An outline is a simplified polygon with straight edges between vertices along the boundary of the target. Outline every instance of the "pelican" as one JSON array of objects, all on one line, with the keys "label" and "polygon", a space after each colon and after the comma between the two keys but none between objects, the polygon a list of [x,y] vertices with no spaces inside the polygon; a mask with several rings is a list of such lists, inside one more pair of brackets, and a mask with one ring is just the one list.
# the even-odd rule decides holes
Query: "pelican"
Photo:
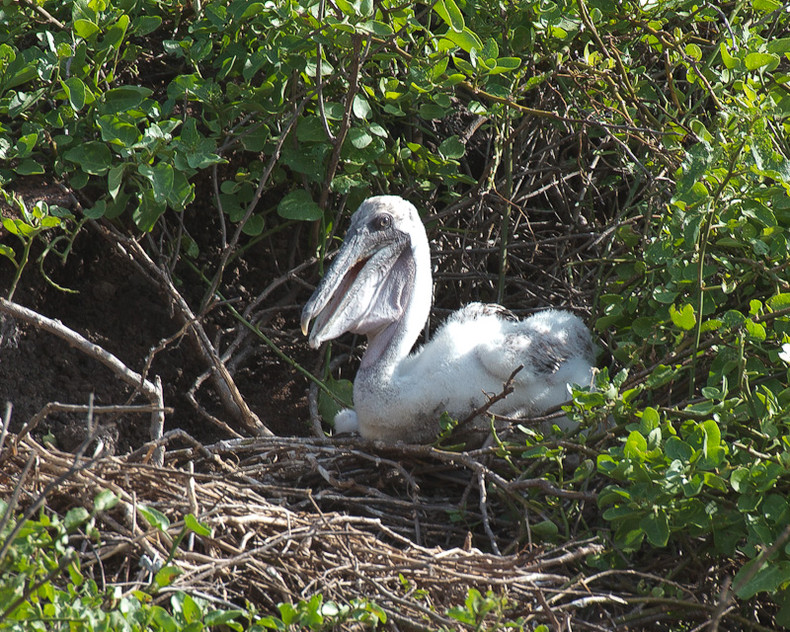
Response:
[{"label": "pelican", "polygon": [[368,343],[353,385],[354,408],[340,411],[334,421],[336,433],[357,431],[363,438],[387,442],[428,443],[437,437],[441,413],[448,412],[454,419],[463,419],[483,407],[492,395],[502,392],[504,384],[518,367],[524,367],[513,377],[513,393],[493,404],[488,412],[509,417],[536,416],[569,399],[568,384],[591,385],[593,349],[589,330],[578,317],[568,311],[548,309],[520,321],[500,306],[473,303],[453,313],[427,344],[410,354],[428,317],[432,299],[432,276],[428,238],[415,206],[398,196],[376,196],[365,200],[351,218],[350,227],[331,266],[302,311],[301,328],[305,335],[314,319],[308,342],[314,348],[347,332],[367,335]]}]

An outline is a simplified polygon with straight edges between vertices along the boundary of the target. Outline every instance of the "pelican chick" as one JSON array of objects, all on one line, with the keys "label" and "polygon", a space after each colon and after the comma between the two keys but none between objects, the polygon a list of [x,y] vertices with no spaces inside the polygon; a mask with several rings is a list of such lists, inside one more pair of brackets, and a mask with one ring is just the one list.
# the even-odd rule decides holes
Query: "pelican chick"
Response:
[{"label": "pelican chick", "polygon": [[489,412],[510,417],[533,417],[569,399],[568,384],[589,385],[592,379],[593,349],[589,330],[579,318],[568,311],[549,309],[519,321],[501,306],[472,303],[452,314],[425,345],[410,354],[428,317],[432,298],[431,256],[426,233],[415,206],[398,196],[376,196],[365,200],[354,214],[342,245],[331,266],[302,311],[301,330],[307,335],[310,322],[314,320],[308,343],[314,348],[347,332],[367,335],[368,343],[353,385],[354,409],[345,409],[335,417],[335,432],[358,432],[364,438],[389,442],[425,443],[434,440],[439,430],[439,418],[443,412],[462,420],[489,401],[486,396],[501,392],[503,385],[518,367],[523,367],[512,380],[513,392],[490,407]]}]

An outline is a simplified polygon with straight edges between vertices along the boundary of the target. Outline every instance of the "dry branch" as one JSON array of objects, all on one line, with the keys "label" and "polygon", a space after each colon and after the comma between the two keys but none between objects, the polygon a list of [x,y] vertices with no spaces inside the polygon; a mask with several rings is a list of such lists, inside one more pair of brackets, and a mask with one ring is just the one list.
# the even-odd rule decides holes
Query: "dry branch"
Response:
[{"label": "dry branch", "polygon": [[[149,401],[151,405],[151,439],[159,439],[164,423],[164,408],[162,384],[158,377],[154,383],[129,368],[117,357],[100,346],[91,342],[77,332],[57,320],[49,318],[32,310],[0,297],[0,312],[31,324],[36,327],[57,336],[82,352],[98,361],[106,366],[122,380],[144,395]],[[163,455],[158,453],[154,456],[161,463]]]},{"label": "dry branch", "polygon": [[[391,447],[310,439],[262,438],[229,441],[204,446],[182,433],[169,433],[161,441],[185,441],[189,448],[168,451],[167,468],[131,461],[141,454],[89,460],[42,447],[29,436],[19,441],[19,451],[0,451],[0,498],[19,498],[19,506],[38,504],[37,490],[46,490],[48,507],[62,513],[79,504],[91,510],[94,496],[102,490],[112,490],[122,502],[96,522],[102,533],[100,548],[82,555],[81,571],[131,590],[147,587],[155,561],[167,560],[190,512],[213,531],[210,536],[182,540],[172,561],[182,573],[161,595],[176,590],[219,598],[224,605],[243,606],[247,600],[263,611],[276,611],[277,602],[307,599],[317,592],[341,604],[363,595],[382,608],[393,623],[388,629],[468,629],[447,614],[450,608],[463,604],[471,588],[508,597],[508,618],[520,618],[529,629],[541,624],[572,629],[627,630],[657,611],[675,621],[745,623],[735,611],[720,612],[698,589],[645,572],[610,570],[595,574],[583,561],[604,549],[597,540],[570,542],[560,547],[532,546],[508,555],[490,554],[467,544],[439,544],[439,532],[448,532],[447,514],[472,479],[488,474],[481,468],[470,470],[470,462],[492,455],[487,450],[453,456],[426,446]],[[165,533],[149,526],[137,513],[141,503],[166,514],[172,523]],[[404,525],[415,506],[423,512],[422,531],[429,544],[418,544]],[[506,530],[502,507],[487,499],[492,531],[501,534]],[[671,586],[682,598],[651,596],[638,583]],[[376,498],[382,502],[378,515],[361,515]],[[351,478],[373,481],[376,475],[381,478],[362,495],[364,486]],[[489,541],[477,522],[478,542]]]},{"label": "dry branch", "polygon": [[179,293],[166,270],[159,267],[136,241],[125,237],[105,227],[100,227],[103,236],[116,245],[124,254],[138,265],[154,283],[169,296],[181,319],[193,334],[197,342],[198,349],[210,367],[219,394],[227,409],[238,417],[247,430],[255,434],[267,436],[272,434],[247,404],[237,387],[234,380],[208,336],[199,319],[194,313],[183,296]]},{"label": "dry branch", "polygon": [[[73,468],[73,457],[45,449],[27,436],[21,443],[18,456],[4,455],[4,471],[19,471],[32,453],[39,462],[35,476],[27,478],[30,488],[38,488],[74,469],[49,503],[64,511],[75,501],[89,507],[94,496],[103,489],[111,489],[122,501],[103,521],[104,538],[97,555],[110,581],[117,581],[126,556],[166,559],[187,513],[192,513],[213,530],[212,538],[196,538],[193,550],[179,549],[175,561],[182,571],[173,588],[221,595],[237,604],[248,598],[263,607],[274,608],[277,602],[298,600],[320,591],[325,598],[343,602],[364,594],[381,606],[391,618],[416,625],[452,625],[452,620],[440,613],[463,602],[470,587],[511,595],[519,614],[535,622],[544,621],[548,615],[536,594],[538,590],[556,600],[555,609],[589,594],[586,590],[564,590],[573,581],[567,567],[583,556],[600,551],[600,545],[588,542],[561,552],[574,552],[565,564],[557,551],[540,550],[508,556],[489,555],[476,549],[425,547],[416,544],[378,519],[335,512],[297,511],[270,501],[260,490],[252,489],[238,467],[236,474],[190,473],[186,471],[125,462],[117,458],[104,458],[83,469]],[[173,523],[166,535],[150,529],[141,533],[132,511],[140,502],[166,513]],[[405,593],[401,577],[426,596],[420,601]],[[11,495],[13,475],[0,481],[0,496]],[[97,563],[88,558],[83,561],[83,572],[98,572]],[[142,568],[139,574],[140,586],[148,579]],[[194,490],[194,502],[183,491],[188,488]]]}]

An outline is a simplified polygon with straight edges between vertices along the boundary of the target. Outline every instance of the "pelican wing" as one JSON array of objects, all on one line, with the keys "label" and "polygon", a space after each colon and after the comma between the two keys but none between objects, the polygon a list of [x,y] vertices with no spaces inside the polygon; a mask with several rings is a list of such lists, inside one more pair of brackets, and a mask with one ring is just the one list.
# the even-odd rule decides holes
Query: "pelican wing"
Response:
[{"label": "pelican wing", "polygon": [[546,310],[523,320],[502,322],[502,337],[479,345],[476,349],[476,356],[487,372],[494,378],[504,383],[518,366],[523,367],[514,378],[516,384],[531,388],[542,385],[558,393],[559,401],[567,400],[565,386],[568,382],[589,386],[594,353],[588,330],[581,320],[570,312],[553,310]]}]

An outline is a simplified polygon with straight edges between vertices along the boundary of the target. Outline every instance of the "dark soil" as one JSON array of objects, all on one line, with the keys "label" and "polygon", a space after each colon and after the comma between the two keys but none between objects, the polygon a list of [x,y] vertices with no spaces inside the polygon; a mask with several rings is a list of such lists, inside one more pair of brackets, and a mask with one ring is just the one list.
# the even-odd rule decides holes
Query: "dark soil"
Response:
[{"label": "dark soil", "polygon": [[[142,373],[153,350],[165,339],[175,339],[154,354],[148,374],[149,379],[157,375],[163,380],[165,405],[173,410],[166,417],[165,431],[179,427],[203,443],[229,437],[201,416],[186,396],[198,376],[207,369],[190,335],[178,336],[183,327],[170,308],[169,298],[90,225],[82,227],[65,262],[51,254],[45,258],[44,271],[58,284],[69,289],[68,293],[54,287],[40,273],[36,260],[45,245],[39,243],[13,297],[13,301],[59,321],[116,356],[135,372]],[[49,402],[87,405],[92,395],[95,405],[124,405],[135,393],[105,366],[55,336],[31,325],[4,318],[0,340],[0,406],[12,405],[10,431],[17,432]],[[261,343],[249,338],[252,350],[235,370],[235,380],[249,406],[275,434],[304,435],[307,427],[306,380]],[[133,450],[149,439],[149,414],[105,414],[95,420],[102,428],[100,433],[111,452],[120,454]],[[52,435],[60,448],[74,451],[89,430],[85,414],[59,413],[48,414],[33,431],[37,438]],[[282,273],[276,269],[266,270],[266,254],[250,250],[245,259],[259,264],[251,267],[245,260],[229,274],[236,296],[243,301]],[[295,345],[298,313],[294,308],[274,314],[281,344],[288,346],[287,353],[314,365],[316,355],[303,344]],[[202,281],[188,269],[177,268],[179,289],[194,308],[206,290]],[[52,204],[69,205],[57,189],[29,181],[21,192],[30,204],[42,198]],[[225,417],[208,380],[197,393],[198,403],[214,416]],[[203,322],[210,336],[233,323],[215,308]],[[6,297],[16,272],[10,262],[3,258],[0,262],[0,293]],[[17,239],[0,228],[0,241],[19,250]],[[212,230],[211,226],[195,227],[195,234]],[[194,217],[209,217],[198,209]],[[138,395],[133,403],[148,403]],[[240,431],[230,419],[222,419]]]}]

